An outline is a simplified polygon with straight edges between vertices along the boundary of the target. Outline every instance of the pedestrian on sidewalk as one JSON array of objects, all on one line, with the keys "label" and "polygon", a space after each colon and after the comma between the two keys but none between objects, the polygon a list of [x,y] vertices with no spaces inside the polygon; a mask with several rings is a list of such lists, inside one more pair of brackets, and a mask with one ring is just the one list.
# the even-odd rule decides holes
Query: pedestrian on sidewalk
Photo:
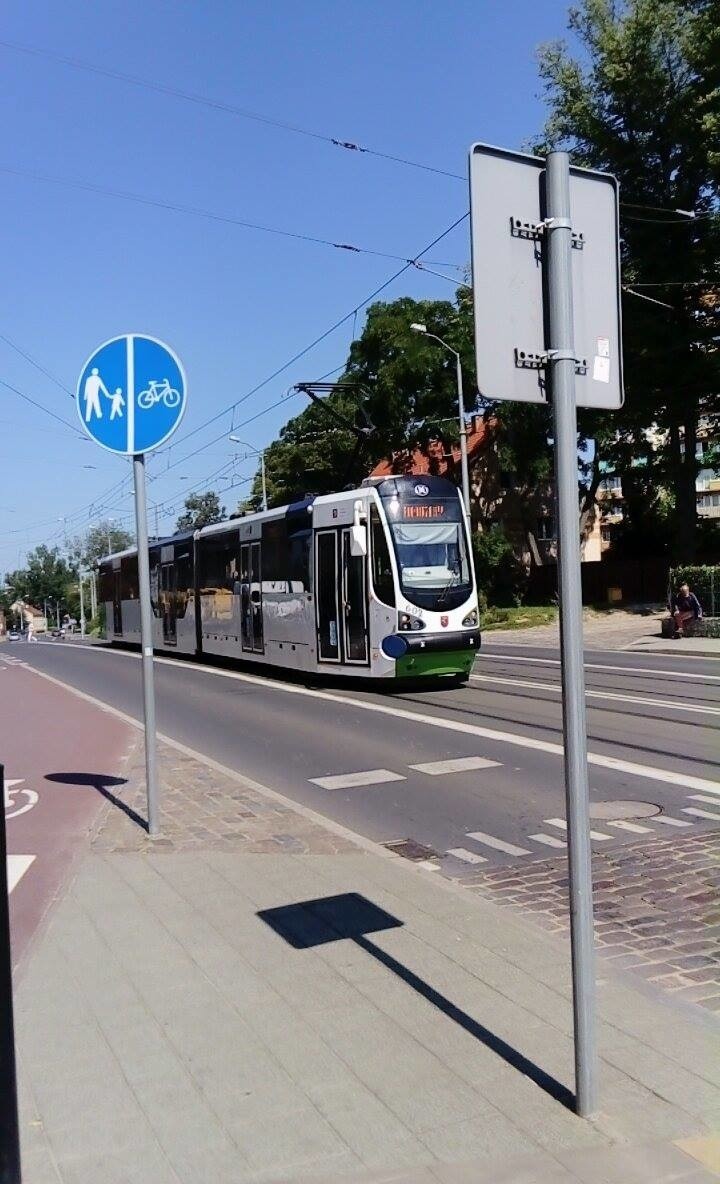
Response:
[{"label": "pedestrian on sidewalk", "polygon": [[672,597],[669,607],[675,623],[675,639],[688,635],[688,625],[690,621],[699,620],[703,615],[702,607],[697,597],[690,589],[689,584],[684,581]]}]

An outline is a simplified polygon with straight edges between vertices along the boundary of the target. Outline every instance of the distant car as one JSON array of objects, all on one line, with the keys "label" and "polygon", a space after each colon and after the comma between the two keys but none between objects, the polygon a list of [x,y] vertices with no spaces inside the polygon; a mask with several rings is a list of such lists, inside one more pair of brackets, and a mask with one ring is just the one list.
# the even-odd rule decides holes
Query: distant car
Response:
[{"label": "distant car", "polygon": [[7,637],[8,641],[17,641],[21,639],[21,634],[17,629],[12,629],[7,632]]},{"label": "distant car", "polygon": [[63,627],[59,628],[55,627],[51,630],[51,636],[55,638],[64,637],[65,635],[65,628]]}]

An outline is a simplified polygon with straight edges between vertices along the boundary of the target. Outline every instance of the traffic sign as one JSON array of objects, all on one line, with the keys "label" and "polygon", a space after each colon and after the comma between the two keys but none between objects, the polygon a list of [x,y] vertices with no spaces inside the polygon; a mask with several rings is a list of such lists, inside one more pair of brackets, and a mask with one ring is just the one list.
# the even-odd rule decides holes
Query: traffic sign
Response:
[{"label": "traffic sign", "polygon": [[76,405],[83,428],[94,441],[111,452],[130,455],[142,454],[158,447],[170,437],[181,421],[186,406],[186,382],[182,364],[172,349],[157,339],[142,334],[128,334],[111,339],[94,351],[83,368],[77,386]]},{"label": "traffic sign", "polygon": [[[471,222],[477,380],[480,394],[489,399],[547,403],[548,394],[547,228],[546,159],[478,143],[470,149]],[[570,200],[572,240],[573,341],[577,406],[611,409],[621,407],[623,400],[618,208],[618,185],[614,176],[587,169],[570,167]]]}]

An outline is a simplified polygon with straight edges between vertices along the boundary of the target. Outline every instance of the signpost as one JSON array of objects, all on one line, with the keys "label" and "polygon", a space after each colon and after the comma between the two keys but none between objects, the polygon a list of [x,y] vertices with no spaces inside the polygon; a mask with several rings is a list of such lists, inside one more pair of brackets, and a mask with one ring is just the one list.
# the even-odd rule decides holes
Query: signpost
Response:
[{"label": "signpost", "polygon": [[479,392],[487,398],[552,404],[554,423],[563,714],[575,1045],[575,1103],[579,1115],[588,1117],[597,1108],[597,1055],[595,1025],[595,974],[579,532],[577,422],[576,407],[619,408],[623,400],[619,269],[618,190],[616,179],[605,174],[570,167],[567,152],[551,152],[546,160],[476,143],[470,152],[470,179],[476,360]]},{"label": "signpost", "polygon": [[153,616],[150,592],[145,474],[145,454],[163,444],[178,427],[186,406],[186,381],[181,363],[170,347],[152,337],[138,334],[126,334],[107,341],[92,354],[81,371],[77,388],[77,410],[84,430],[102,447],[112,452],[133,457],[141,630],[141,643],[145,738],[148,829],[150,836],[159,834],[153,654]]},{"label": "signpost", "polygon": [[5,789],[4,768],[0,764],[0,795],[3,805],[3,812],[0,824],[0,1098],[0,1184],[21,1184],[21,1171],[16,1076],[13,1011],[11,951],[9,913],[9,894],[5,810]]}]

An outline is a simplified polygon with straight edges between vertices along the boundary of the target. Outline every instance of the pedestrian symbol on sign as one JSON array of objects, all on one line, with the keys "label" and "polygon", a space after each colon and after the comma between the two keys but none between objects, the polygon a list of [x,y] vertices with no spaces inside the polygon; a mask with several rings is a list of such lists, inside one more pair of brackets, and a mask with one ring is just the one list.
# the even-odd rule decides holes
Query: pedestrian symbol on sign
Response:
[{"label": "pedestrian symbol on sign", "polygon": [[96,350],[83,368],[77,388],[77,408],[84,429],[98,443],[110,451],[127,454],[140,454],[156,448],[168,438],[179,424],[185,408],[186,392],[185,376],[180,361],[169,347],[153,338],[137,334],[129,334],[111,340]]}]

